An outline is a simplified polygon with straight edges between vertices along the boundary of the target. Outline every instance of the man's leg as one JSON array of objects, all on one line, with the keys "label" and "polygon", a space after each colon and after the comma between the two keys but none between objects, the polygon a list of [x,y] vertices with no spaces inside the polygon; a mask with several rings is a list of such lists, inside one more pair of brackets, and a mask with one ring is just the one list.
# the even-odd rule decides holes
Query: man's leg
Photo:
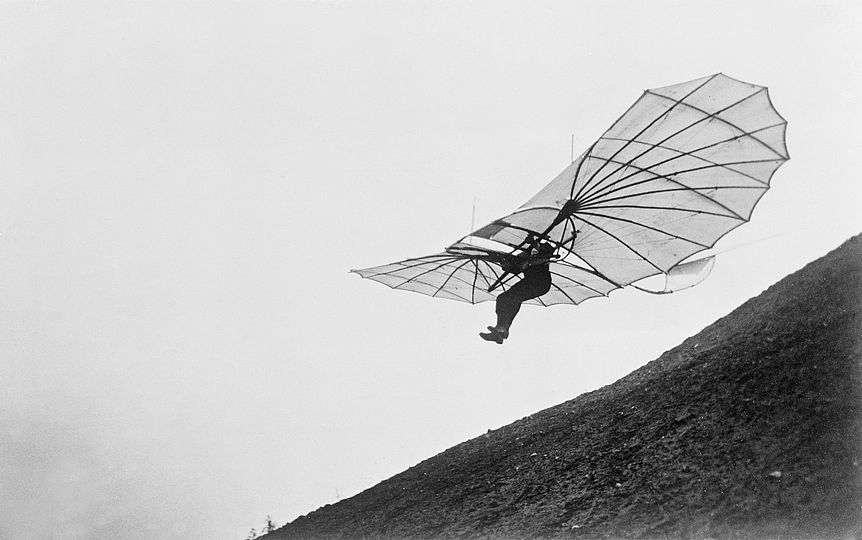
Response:
[{"label": "man's leg", "polygon": [[514,286],[513,288],[503,293],[497,297],[495,310],[497,317],[497,322],[494,330],[505,338],[508,337],[509,329],[521,307],[522,300]]},{"label": "man's leg", "polygon": [[497,317],[497,325],[489,328],[490,334],[480,332],[480,336],[489,341],[500,343],[508,337],[510,328],[524,301],[539,297],[549,291],[551,282],[549,273],[546,280],[541,277],[524,278],[507,290],[497,296],[495,310]]},{"label": "man's leg", "polygon": [[496,305],[497,323],[495,330],[507,337],[512,323],[519,312],[523,302],[545,295],[550,289],[551,282],[549,274],[546,279],[540,276],[533,276],[523,279],[497,297]]}]

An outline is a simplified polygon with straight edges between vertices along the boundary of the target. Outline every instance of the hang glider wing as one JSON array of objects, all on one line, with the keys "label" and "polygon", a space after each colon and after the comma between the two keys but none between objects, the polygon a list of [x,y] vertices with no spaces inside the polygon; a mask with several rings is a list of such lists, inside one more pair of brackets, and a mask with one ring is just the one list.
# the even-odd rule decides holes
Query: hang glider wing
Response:
[{"label": "hang glider wing", "polygon": [[531,234],[539,235],[557,246],[560,259],[552,263],[553,290],[533,303],[576,303],[653,275],[668,274],[690,256],[713,246],[722,236],[749,220],[756,204],[768,189],[772,175],[788,157],[785,139],[786,122],[773,107],[766,88],[739,81],[719,73],[689,82],[648,90],[586,151],[518,210],[481,228],[450,246],[445,253],[355,272],[393,287],[475,303],[491,299],[518,279],[504,274],[499,263],[505,256],[521,252]]},{"label": "hang glider wing", "polygon": [[[681,263],[675,266],[662,276],[653,276],[644,280],[644,282],[638,281],[630,285],[641,291],[653,294],[667,294],[693,287],[704,281],[710,275],[715,263],[715,256],[713,255],[692,261]],[[662,288],[657,290],[648,286],[646,282],[653,282],[658,279],[664,279],[664,284]]]},{"label": "hang glider wing", "polygon": [[[451,299],[475,304],[491,300],[520,280],[519,276],[512,275],[491,292],[487,291],[494,283],[506,277],[501,267],[483,254],[467,255],[449,252],[407,260],[376,267],[352,271],[363,277],[380,282],[394,289],[417,292],[434,297]],[[548,305],[566,303],[575,304],[592,297],[606,295],[618,286],[594,272],[564,260],[551,263],[552,289],[542,297],[524,302],[529,304]]]}]

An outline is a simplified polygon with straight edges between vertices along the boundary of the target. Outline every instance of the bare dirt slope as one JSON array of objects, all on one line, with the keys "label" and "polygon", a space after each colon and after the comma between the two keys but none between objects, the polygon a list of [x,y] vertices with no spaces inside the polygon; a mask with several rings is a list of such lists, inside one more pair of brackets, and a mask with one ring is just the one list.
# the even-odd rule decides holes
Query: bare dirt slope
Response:
[{"label": "bare dirt slope", "polygon": [[349,499],[322,508],[287,525],[265,538],[599,538],[603,537],[674,538],[862,538],[862,279],[862,236],[856,236],[836,250],[786,278],[672,350],[615,383],[456,446]]}]

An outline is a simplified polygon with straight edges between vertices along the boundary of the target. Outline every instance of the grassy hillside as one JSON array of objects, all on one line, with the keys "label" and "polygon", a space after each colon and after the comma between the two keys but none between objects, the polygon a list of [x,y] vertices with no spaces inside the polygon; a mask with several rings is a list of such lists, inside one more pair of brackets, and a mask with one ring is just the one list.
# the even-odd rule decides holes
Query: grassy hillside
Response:
[{"label": "grassy hillside", "polygon": [[835,538],[862,537],[862,309],[862,237],[856,236],[836,250],[786,278],[662,356],[615,383],[449,449],[349,499],[321,508],[265,537],[270,540],[296,538],[594,538],[598,537]]}]

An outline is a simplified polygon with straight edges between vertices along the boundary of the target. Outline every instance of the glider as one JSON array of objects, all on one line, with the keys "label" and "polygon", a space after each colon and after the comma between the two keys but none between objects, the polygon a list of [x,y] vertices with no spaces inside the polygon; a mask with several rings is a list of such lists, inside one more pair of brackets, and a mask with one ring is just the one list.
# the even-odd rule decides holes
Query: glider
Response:
[{"label": "glider", "polygon": [[[718,73],[700,79],[646,91],[597,141],[519,209],[474,231],[450,245],[443,252],[352,272],[390,287],[474,304],[494,299],[522,279],[511,263],[529,256],[530,243],[539,238],[556,249],[550,264],[552,280],[550,291],[525,303],[544,305],[575,304],[629,285],[660,294],[692,286],[705,279],[714,262],[711,257],[688,261],[692,256],[713,247],[720,238],[750,219],[754,207],[768,189],[773,174],[789,157],[785,141],[786,121],[773,107],[766,87],[754,85]],[[664,290],[652,291],[635,284],[642,279],[664,275],[668,280]]]}]

